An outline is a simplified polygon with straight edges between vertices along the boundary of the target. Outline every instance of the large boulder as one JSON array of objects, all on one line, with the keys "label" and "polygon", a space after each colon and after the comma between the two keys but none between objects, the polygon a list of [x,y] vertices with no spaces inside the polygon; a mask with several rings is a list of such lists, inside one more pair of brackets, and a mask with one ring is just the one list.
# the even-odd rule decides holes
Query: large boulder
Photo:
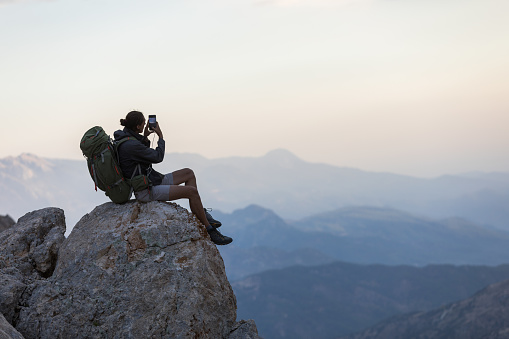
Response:
[{"label": "large boulder", "polygon": [[0,233],[0,312],[4,315],[6,320],[12,323],[17,317],[23,294],[30,285],[39,280],[44,279],[52,274],[55,268],[60,246],[64,240],[65,227],[65,219],[63,210],[56,208],[46,208],[25,214],[14,226]]},{"label": "large boulder", "polygon": [[15,328],[27,338],[237,338],[244,332],[247,338],[259,338],[253,321],[236,322],[236,299],[225,273],[223,261],[215,245],[211,242],[205,229],[194,216],[185,209],[173,203],[159,202],[141,203],[132,201],[122,205],[107,203],[99,206],[80,220],[61,247],[56,268],[52,276],[48,279],[35,282],[30,289],[30,295],[21,311]]}]

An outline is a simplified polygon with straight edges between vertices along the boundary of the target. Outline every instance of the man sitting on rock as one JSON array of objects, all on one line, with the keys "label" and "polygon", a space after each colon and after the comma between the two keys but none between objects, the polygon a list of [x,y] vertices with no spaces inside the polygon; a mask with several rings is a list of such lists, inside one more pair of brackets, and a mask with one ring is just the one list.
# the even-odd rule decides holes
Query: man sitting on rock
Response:
[{"label": "man sitting on rock", "polygon": [[[119,120],[124,130],[118,130],[113,134],[116,141],[126,138],[131,138],[118,146],[119,164],[123,173],[127,179],[139,174],[147,175],[153,187],[135,193],[136,200],[144,202],[153,201],[170,201],[185,198],[189,200],[190,209],[205,227],[212,241],[218,245],[225,245],[232,242],[232,238],[222,235],[216,228],[222,224],[213,218],[203,207],[201,199],[198,192],[196,178],[193,171],[188,168],[181,169],[168,174],[164,175],[152,169],[152,164],[162,162],[165,154],[165,143],[162,132],[158,124],[150,129],[142,112],[132,111],[127,114],[126,118]],[[159,138],[157,148],[152,150],[148,136],[155,131]],[[180,186],[183,182],[185,186]]]}]

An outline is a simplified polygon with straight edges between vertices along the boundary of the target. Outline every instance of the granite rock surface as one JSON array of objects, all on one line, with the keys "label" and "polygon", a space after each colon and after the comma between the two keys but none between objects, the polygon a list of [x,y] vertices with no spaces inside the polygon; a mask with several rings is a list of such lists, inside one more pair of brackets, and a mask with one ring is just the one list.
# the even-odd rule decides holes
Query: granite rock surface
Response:
[{"label": "granite rock surface", "polygon": [[17,320],[23,295],[29,286],[40,280],[44,280],[52,274],[55,269],[60,246],[64,240],[65,226],[65,219],[63,210],[56,208],[46,208],[25,214],[14,226],[0,233],[0,313],[4,315],[6,320],[11,323]]},{"label": "granite rock surface", "polygon": [[23,339],[23,337],[13,326],[8,322],[7,321],[1,313],[0,315],[0,339]]},{"label": "granite rock surface", "polygon": [[[41,278],[21,281],[24,286],[11,282],[12,300],[18,299],[15,328],[26,338],[259,338],[254,320],[236,322],[236,299],[225,273],[223,261],[216,247],[210,240],[204,228],[194,216],[185,209],[173,203],[159,202],[142,203],[131,201],[122,205],[106,203],[97,207],[78,222],[68,238],[58,246],[53,246],[53,242],[42,243],[29,250],[25,248],[26,256],[30,257],[30,267]],[[32,271],[19,265],[12,266],[24,274]],[[21,257],[23,252],[19,248],[15,257]],[[56,268],[49,265],[57,257]],[[15,274],[4,279],[15,279]],[[47,236],[52,241],[57,237]]]},{"label": "granite rock surface", "polygon": [[1,216],[0,214],[0,232],[1,232],[10,228],[15,224],[15,222],[9,215]]}]

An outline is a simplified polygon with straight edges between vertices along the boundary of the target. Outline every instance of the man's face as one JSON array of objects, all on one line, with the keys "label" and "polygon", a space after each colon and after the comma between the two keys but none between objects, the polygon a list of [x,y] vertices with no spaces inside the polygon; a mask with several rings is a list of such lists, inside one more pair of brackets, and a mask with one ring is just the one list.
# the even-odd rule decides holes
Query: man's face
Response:
[{"label": "man's face", "polygon": [[137,127],[137,131],[138,133],[142,133],[144,129],[146,121],[146,119],[144,119],[142,124],[138,125]]}]

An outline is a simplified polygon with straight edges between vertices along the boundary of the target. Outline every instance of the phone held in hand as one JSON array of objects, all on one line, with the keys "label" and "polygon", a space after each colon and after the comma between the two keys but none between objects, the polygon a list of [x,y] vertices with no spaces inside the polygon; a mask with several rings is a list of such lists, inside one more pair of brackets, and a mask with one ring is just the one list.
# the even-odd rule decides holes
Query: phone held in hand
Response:
[{"label": "phone held in hand", "polygon": [[157,125],[156,116],[157,115],[149,115],[148,120],[149,129],[153,130]]}]

